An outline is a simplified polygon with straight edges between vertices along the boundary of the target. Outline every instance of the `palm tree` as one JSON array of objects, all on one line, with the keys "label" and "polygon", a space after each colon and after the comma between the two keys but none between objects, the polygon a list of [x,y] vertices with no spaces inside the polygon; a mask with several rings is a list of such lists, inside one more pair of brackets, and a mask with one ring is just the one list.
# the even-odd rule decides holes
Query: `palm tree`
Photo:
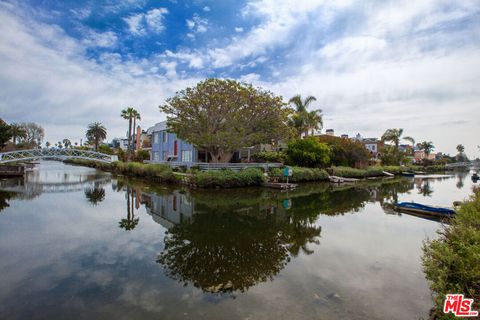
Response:
[{"label": "palm tree", "polygon": [[89,140],[93,140],[95,147],[95,152],[96,150],[97,152],[99,143],[105,139],[106,139],[107,134],[107,130],[106,129],[101,123],[97,122],[92,122],[88,127],[86,134],[87,139]]},{"label": "palm tree", "polygon": [[407,136],[402,139],[405,140],[411,143],[413,148],[415,145],[415,140],[414,138],[410,136]]},{"label": "palm tree", "polygon": [[45,144],[48,149],[50,146],[51,145],[49,141],[48,140]]},{"label": "palm tree", "polygon": [[434,148],[433,142],[429,141],[423,141],[422,143],[418,143],[417,146],[420,149],[424,151],[427,156],[428,158],[428,156],[435,147]]},{"label": "palm tree", "polygon": [[460,144],[456,146],[456,148],[459,154],[462,154],[464,152],[465,148],[462,144]]},{"label": "palm tree", "polygon": [[[313,122],[314,116],[309,114],[307,108],[312,102],[317,100],[314,96],[309,96],[305,99],[303,101],[301,95],[296,95],[290,99],[289,103],[295,105],[295,113],[292,117],[290,124],[294,126],[300,136],[303,132],[307,137],[309,129],[314,129],[317,127],[321,127],[322,123],[320,114],[320,119],[314,126]],[[321,113],[321,110],[312,111],[312,112]],[[311,121],[309,124],[309,116]]]},{"label": "palm tree", "polygon": [[71,146],[71,141],[69,139],[65,138],[64,140],[63,138],[63,144],[65,147],[66,148],[72,147]]},{"label": "palm tree", "polygon": [[18,123],[13,123],[9,126],[11,127],[12,140],[14,145],[16,144],[17,138],[27,139],[27,132],[24,126]]},{"label": "palm tree", "polygon": [[384,141],[394,142],[395,148],[398,152],[399,144],[400,140],[403,133],[403,129],[387,129],[384,134],[383,134],[381,139]]},{"label": "palm tree", "polygon": [[127,160],[130,160],[131,141],[132,133],[132,119],[136,119],[140,120],[140,115],[137,110],[136,110],[132,107],[128,107],[128,108],[121,111],[121,117],[124,119],[129,120],[128,135],[128,145],[127,149],[128,151],[128,155]]},{"label": "palm tree", "polygon": [[323,126],[322,111],[321,109],[317,109],[319,110],[314,110],[306,113],[305,116],[305,124],[306,132],[311,131],[311,135],[313,135],[316,129],[317,130],[321,130]]},{"label": "palm tree", "polygon": [[[136,138],[136,120],[139,120],[140,122],[141,118],[140,114],[136,109],[134,113],[133,124],[133,131],[134,129],[133,135],[135,138],[136,141],[137,136]],[[132,152],[134,149],[134,145],[135,141],[132,143]]]}]

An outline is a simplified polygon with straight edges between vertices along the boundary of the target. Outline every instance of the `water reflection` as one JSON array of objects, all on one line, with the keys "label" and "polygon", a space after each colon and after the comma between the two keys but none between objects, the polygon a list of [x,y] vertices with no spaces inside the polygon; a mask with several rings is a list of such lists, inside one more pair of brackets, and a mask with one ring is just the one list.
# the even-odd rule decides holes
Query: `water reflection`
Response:
[{"label": "water reflection", "polygon": [[[216,191],[158,190],[154,192],[143,192],[141,198],[153,220],[168,229],[164,241],[165,247],[158,257],[157,262],[165,268],[167,274],[185,285],[192,284],[205,292],[216,293],[232,293],[236,291],[242,292],[258,283],[270,280],[282,270],[293,257],[314,254],[314,246],[320,244],[321,227],[316,224],[319,215],[333,216],[359,212],[367,202],[383,201],[398,198],[397,194],[413,188],[413,181],[400,179],[391,183],[383,183],[341,187],[333,187],[328,184],[311,184],[290,192],[281,192],[262,189],[249,189]],[[131,193],[127,187],[127,194]]]},{"label": "water reflection", "polygon": [[86,187],[84,191],[86,199],[93,205],[95,206],[97,205],[104,200],[105,200],[105,188],[104,188],[96,183],[95,184],[94,182],[93,187]]},{"label": "water reflection", "polygon": [[[135,217],[135,207],[134,205],[136,201],[136,199],[138,199],[137,195],[138,193],[129,186],[127,186],[125,195],[127,202],[127,219],[123,218],[119,223],[119,227],[128,231],[135,229],[139,222],[139,217]],[[136,206],[137,208],[138,210],[138,206]]]},{"label": "water reflection", "polygon": [[[103,174],[88,168],[40,164],[45,173],[39,172],[40,178],[10,184],[11,188],[41,191],[35,198],[27,198],[24,193],[0,192],[0,249],[1,257],[0,318],[19,319],[34,314],[39,318],[94,318],[101,314],[105,319],[132,318],[185,318],[186,313],[193,318],[217,318],[244,319],[253,316],[266,319],[290,318],[303,319],[319,318],[340,319],[399,319],[426,317],[431,304],[430,293],[422,272],[420,261],[422,239],[436,235],[439,224],[388,210],[388,202],[412,201],[435,205],[448,205],[454,200],[461,200],[469,193],[470,179],[464,179],[463,189],[457,189],[458,178],[437,177],[401,178],[367,181],[345,186],[315,183],[302,185],[294,191],[283,192],[261,188],[226,190],[192,190],[146,183]],[[423,188],[431,191],[418,192]]]}]

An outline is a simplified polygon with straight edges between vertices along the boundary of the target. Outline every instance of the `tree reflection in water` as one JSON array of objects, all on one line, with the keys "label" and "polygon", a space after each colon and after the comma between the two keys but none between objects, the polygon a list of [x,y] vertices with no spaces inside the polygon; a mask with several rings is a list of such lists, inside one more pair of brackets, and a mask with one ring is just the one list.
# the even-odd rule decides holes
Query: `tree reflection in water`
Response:
[{"label": "tree reflection in water", "polygon": [[354,214],[362,209],[367,202],[379,202],[382,206],[390,202],[397,202],[400,194],[406,193],[415,188],[414,180],[408,179],[392,179],[387,181],[360,183],[348,186],[333,187],[328,184],[319,184],[305,185],[298,189],[287,193],[261,189],[221,190],[212,191],[159,189],[156,193],[142,193],[142,200],[153,219],[168,229],[164,241],[164,249],[157,258],[157,262],[163,266],[167,274],[185,285],[192,284],[206,292],[222,294],[227,293],[242,292],[258,283],[273,279],[292,259],[300,255],[308,255],[313,253],[316,245],[320,244],[321,228],[318,224],[318,216],[323,215],[334,215]]},{"label": "tree reflection in water", "polygon": [[105,189],[100,185],[96,183],[94,183],[93,187],[86,187],[84,191],[86,199],[93,205],[95,206],[101,202],[105,199]]},{"label": "tree reflection in water", "polygon": [[125,193],[127,200],[127,218],[122,219],[119,223],[119,227],[128,231],[132,230],[137,226],[139,222],[139,218],[135,216],[134,209],[135,211],[134,203],[135,205],[135,198],[134,194],[136,193],[130,186],[126,186],[126,193]]},{"label": "tree reflection in water", "polygon": [[15,198],[15,193],[11,192],[4,191],[0,191],[0,212],[9,207],[10,206],[8,201],[13,198]]},{"label": "tree reflection in water", "polygon": [[[322,193],[317,191],[304,188],[302,192],[290,192],[291,208],[285,209],[283,202],[288,195],[257,190],[233,190],[213,193],[194,191],[186,195],[175,191],[169,195],[146,196],[151,215],[163,216],[163,221],[168,219],[177,221],[168,231],[164,239],[165,247],[158,257],[157,262],[163,266],[169,276],[185,284],[191,283],[206,292],[221,293],[243,292],[257,283],[271,280],[284,268],[291,258],[304,254],[308,255],[314,252],[309,244],[319,245],[321,229],[315,222],[320,214],[335,215],[358,211],[370,197],[370,193],[366,190],[349,189],[334,191],[324,189]],[[189,197],[188,201],[183,200],[183,204],[173,205],[177,200],[180,204],[185,197]],[[190,211],[186,209],[185,203],[189,204]],[[175,219],[175,212],[182,217]]]}]

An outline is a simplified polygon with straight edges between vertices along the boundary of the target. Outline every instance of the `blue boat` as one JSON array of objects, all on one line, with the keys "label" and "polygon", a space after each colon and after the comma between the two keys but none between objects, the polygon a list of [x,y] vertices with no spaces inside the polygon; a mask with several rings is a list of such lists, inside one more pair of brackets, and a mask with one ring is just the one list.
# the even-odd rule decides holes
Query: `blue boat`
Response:
[{"label": "blue boat", "polygon": [[411,212],[412,213],[431,215],[441,217],[448,217],[446,218],[452,217],[455,213],[454,209],[446,208],[436,207],[424,205],[412,202],[402,202],[394,205],[394,208],[399,211]]},{"label": "blue boat", "polygon": [[415,175],[415,173],[411,172],[402,172],[401,175],[407,177],[414,177]]}]

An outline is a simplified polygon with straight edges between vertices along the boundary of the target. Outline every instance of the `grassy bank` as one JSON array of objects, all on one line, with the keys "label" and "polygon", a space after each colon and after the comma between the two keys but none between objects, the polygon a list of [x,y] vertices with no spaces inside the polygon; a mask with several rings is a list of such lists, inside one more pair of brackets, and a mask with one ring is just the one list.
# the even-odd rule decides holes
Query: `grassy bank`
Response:
[{"label": "grassy bank", "polygon": [[384,176],[383,172],[385,171],[397,175],[407,171],[424,171],[428,173],[437,172],[442,172],[446,171],[445,166],[438,166],[440,165],[424,167],[420,166],[412,166],[373,166],[366,169],[357,169],[349,167],[333,167],[328,169],[331,175],[348,178],[363,178]]},{"label": "grassy bank", "polygon": [[[159,182],[178,183],[186,184],[193,187],[205,188],[216,187],[230,188],[234,187],[257,186],[261,185],[266,179],[261,169],[251,168],[240,171],[225,170],[211,171],[205,172],[191,169],[187,170],[182,173],[176,173],[170,166],[159,164],[146,164],[134,162],[127,163],[118,161],[111,163],[103,163],[86,160],[76,160],[66,160],[65,162],[94,168],[118,174],[142,178]],[[414,171],[421,170],[423,167],[375,166],[364,169],[357,169],[349,167],[334,167],[327,169],[314,168],[292,167],[293,171],[293,176],[289,177],[289,182],[296,183],[303,182],[328,181],[328,174],[348,178],[357,178],[380,177],[384,176],[383,172],[386,171],[395,174],[399,174],[404,171]],[[283,169],[279,168],[272,168],[269,172],[269,177],[280,182],[285,182],[286,178],[283,175]]]},{"label": "grassy bank", "polygon": [[[293,171],[293,175],[289,178],[289,182],[300,182],[317,181],[321,181],[328,180],[328,174],[325,169],[314,168],[292,167]],[[270,177],[278,179],[278,181],[285,182],[286,178],[283,175],[283,169],[277,168],[272,168],[269,173]]]},{"label": "grassy bank", "polygon": [[263,170],[255,168],[249,168],[241,171],[224,170],[210,171],[199,171],[194,173],[188,177],[188,183],[193,186],[202,188],[221,187],[228,188],[235,187],[258,186],[267,179],[263,176]]},{"label": "grassy bank", "polygon": [[85,160],[73,159],[75,160],[64,160],[65,163],[84,166],[127,176],[137,177],[157,182],[176,183],[186,184],[193,187],[205,188],[218,187],[228,188],[235,187],[258,186],[266,180],[261,169],[251,168],[241,171],[223,170],[203,172],[204,171],[192,171],[185,174],[175,173],[170,166],[161,164],[146,164],[134,162],[127,163],[118,161],[111,163],[104,163]]},{"label": "grassy bank", "polygon": [[86,160],[73,159],[71,160],[64,160],[65,163],[84,166],[94,168],[105,171],[128,176],[139,177],[159,182],[166,182],[171,183],[177,180],[173,172],[172,168],[166,165],[158,164],[145,164],[133,162],[127,163],[118,161],[110,163],[105,163]]},{"label": "grassy bank", "polygon": [[435,307],[433,319],[454,319],[453,314],[445,315],[442,309],[446,294],[451,293],[463,294],[468,298],[474,298],[473,310],[480,310],[480,188],[476,188],[470,199],[462,204],[456,215],[452,220],[451,225],[446,227],[439,232],[439,239],[425,242],[424,247],[423,265],[426,276],[434,295]]}]

